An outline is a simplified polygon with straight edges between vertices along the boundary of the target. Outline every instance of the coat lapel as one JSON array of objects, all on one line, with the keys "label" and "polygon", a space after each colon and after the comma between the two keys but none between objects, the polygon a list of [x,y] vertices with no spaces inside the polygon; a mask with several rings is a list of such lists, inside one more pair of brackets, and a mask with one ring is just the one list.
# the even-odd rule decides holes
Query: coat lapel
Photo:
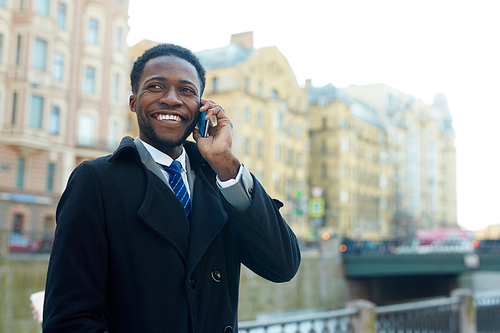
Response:
[{"label": "coat lapel", "polygon": [[186,256],[188,247],[189,227],[186,215],[182,205],[167,185],[158,181],[158,177],[154,174],[150,172],[146,172],[148,181],[147,191],[141,206],[138,211],[138,215],[144,223],[152,229],[163,238],[169,242],[173,248],[177,251],[184,262],[186,261]]},{"label": "coat lapel", "polygon": [[209,183],[201,172],[197,172],[192,199],[191,224],[189,240],[189,245],[187,257],[187,265],[186,269],[188,278],[193,270],[209,246],[221,231],[227,221],[228,216],[222,205],[219,194]]},{"label": "coat lapel", "polygon": [[[192,206],[191,215],[191,221],[187,259],[186,275],[188,278],[209,246],[221,231],[228,219],[228,216],[222,204],[220,196],[220,192],[216,189],[215,176],[214,172],[209,168],[199,152],[195,143],[186,141],[184,147],[189,157],[191,168],[195,171],[196,175],[191,193]],[[204,170],[207,171],[208,176],[205,176]]]}]

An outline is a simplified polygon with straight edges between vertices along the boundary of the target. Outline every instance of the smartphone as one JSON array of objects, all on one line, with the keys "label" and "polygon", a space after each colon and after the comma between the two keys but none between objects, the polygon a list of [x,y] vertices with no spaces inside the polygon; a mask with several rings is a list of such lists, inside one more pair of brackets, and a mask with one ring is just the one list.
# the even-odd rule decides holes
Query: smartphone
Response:
[{"label": "smartphone", "polygon": [[[206,137],[208,133],[208,129],[210,120],[206,120],[205,118],[207,113],[206,111],[204,112],[202,112],[198,121],[197,127],[202,137]],[[200,104],[200,109],[202,105],[203,104]]]}]

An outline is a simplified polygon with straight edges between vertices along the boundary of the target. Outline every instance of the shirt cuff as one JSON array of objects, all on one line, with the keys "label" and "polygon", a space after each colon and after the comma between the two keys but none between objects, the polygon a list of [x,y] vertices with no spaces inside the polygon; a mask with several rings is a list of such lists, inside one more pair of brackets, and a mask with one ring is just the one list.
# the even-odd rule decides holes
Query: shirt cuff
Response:
[{"label": "shirt cuff", "polygon": [[227,202],[237,209],[242,211],[247,209],[251,205],[252,201],[253,185],[253,179],[250,173],[246,167],[241,163],[238,174],[235,179],[232,179],[222,182],[217,175],[217,183],[222,195],[223,195]]}]

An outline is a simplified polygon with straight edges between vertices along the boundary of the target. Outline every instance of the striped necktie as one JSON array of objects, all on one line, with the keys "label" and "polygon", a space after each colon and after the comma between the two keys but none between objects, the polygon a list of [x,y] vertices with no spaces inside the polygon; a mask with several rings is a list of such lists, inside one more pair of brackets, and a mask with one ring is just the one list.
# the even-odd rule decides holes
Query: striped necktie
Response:
[{"label": "striped necktie", "polygon": [[189,223],[190,221],[190,212],[191,208],[189,196],[183,180],[182,178],[181,171],[182,166],[181,166],[180,162],[174,160],[170,166],[161,165],[167,172],[169,175],[169,184],[175,194],[183,206]]}]

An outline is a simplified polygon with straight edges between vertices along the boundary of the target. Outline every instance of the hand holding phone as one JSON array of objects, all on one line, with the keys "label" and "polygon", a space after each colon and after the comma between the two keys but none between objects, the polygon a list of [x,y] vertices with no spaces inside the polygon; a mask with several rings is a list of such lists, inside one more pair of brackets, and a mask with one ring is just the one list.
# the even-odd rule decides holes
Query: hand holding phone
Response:
[{"label": "hand holding phone", "polygon": [[[200,136],[205,137],[208,135],[208,129],[210,120],[205,120],[207,113],[205,110],[204,112],[202,112],[198,121],[197,127],[200,133]],[[200,104],[200,108],[202,106],[201,102]]]}]

